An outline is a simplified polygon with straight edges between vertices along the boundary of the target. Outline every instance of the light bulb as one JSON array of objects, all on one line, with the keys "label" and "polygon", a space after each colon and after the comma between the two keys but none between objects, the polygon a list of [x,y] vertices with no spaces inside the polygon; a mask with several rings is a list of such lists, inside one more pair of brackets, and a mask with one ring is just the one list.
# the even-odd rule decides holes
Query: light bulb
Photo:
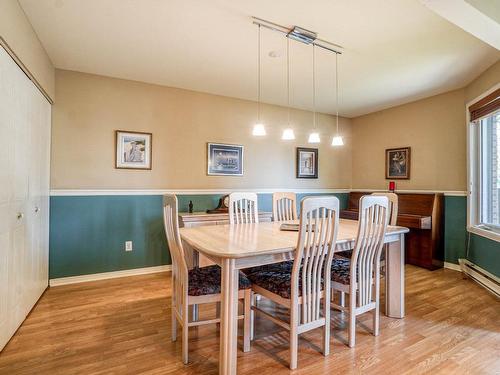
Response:
[{"label": "light bulb", "polygon": [[293,129],[289,128],[288,128],[284,130],[282,136],[282,140],[293,140],[295,139],[295,135]]},{"label": "light bulb", "polygon": [[267,134],[263,123],[258,123],[254,125],[252,133],[253,136],[264,136]]},{"label": "light bulb", "polygon": [[342,136],[337,135],[332,138],[332,142],[331,145],[334,146],[343,146],[344,144]]},{"label": "light bulb", "polygon": [[315,132],[314,132],[309,135],[308,143],[320,143],[320,138],[319,133]]}]

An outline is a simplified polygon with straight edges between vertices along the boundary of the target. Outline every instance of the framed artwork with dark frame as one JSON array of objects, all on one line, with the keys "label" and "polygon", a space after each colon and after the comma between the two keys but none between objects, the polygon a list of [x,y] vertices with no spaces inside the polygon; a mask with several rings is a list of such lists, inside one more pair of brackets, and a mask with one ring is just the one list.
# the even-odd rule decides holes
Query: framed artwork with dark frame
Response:
[{"label": "framed artwork with dark frame", "polygon": [[243,176],[243,146],[241,145],[224,144],[214,143],[207,143],[207,175]]},{"label": "framed artwork with dark frame", "polygon": [[318,178],[318,148],[307,148],[297,147],[296,152],[296,178],[309,178],[314,179]]},{"label": "framed artwork with dark frame", "polygon": [[411,151],[411,147],[404,147],[400,148],[386,149],[386,158],[385,165],[386,175],[386,179],[409,179],[410,177]]},{"label": "framed artwork with dark frame", "polygon": [[120,169],[141,169],[152,170],[152,133],[126,131],[120,130],[115,130],[115,152],[116,156],[115,163],[115,168]]}]

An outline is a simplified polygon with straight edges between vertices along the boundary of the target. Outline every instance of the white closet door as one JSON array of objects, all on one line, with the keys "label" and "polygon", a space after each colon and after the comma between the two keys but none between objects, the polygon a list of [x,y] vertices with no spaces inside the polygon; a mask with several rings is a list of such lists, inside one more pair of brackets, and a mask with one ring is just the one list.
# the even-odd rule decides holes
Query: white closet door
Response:
[{"label": "white closet door", "polygon": [[[49,167],[48,150],[50,143],[50,105],[34,85],[10,57],[4,49],[0,47],[0,137],[4,144],[0,149],[0,316],[0,351],[25,318],[47,285],[48,273],[48,179]],[[40,206],[44,206],[45,212],[41,214]]]}]

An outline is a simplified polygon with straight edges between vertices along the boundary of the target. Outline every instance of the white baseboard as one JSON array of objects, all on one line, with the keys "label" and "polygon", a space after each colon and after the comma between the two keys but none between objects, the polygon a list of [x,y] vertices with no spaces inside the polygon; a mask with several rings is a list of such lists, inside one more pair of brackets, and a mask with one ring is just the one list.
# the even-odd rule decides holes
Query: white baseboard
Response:
[{"label": "white baseboard", "polygon": [[461,266],[458,264],[448,262],[444,262],[444,268],[445,268],[457,271],[462,271]]},{"label": "white baseboard", "polygon": [[140,275],[171,271],[171,265],[164,265],[160,266],[156,266],[124,270],[92,274],[75,276],[58,278],[49,280],[49,285],[50,287],[65,285],[78,283],[116,278],[123,277]]}]

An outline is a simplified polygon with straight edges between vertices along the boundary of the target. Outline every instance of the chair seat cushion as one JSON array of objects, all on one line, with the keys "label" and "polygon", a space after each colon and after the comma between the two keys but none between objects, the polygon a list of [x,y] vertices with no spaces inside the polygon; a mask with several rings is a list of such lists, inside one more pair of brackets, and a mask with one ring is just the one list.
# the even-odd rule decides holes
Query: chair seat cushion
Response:
[{"label": "chair seat cushion", "polygon": [[331,273],[331,280],[342,284],[349,285],[350,281],[350,260],[343,257],[339,255],[335,255],[332,260]]},{"label": "chair seat cushion", "polygon": [[[291,278],[292,274],[291,271],[282,270],[276,269],[264,269],[247,274],[248,277],[253,284],[258,286],[282,297],[282,298],[289,299],[291,298]],[[299,277],[299,295],[301,295],[301,277]]]},{"label": "chair seat cushion", "polygon": [[[351,259],[353,251],[354,250],[346,250],[348,251],[343,251],[335,254],[343,258],[350,259]],[[382,251],[381,256],[381,261],[385,261],[385,251]]]},{"label": "chair seat cushion", "polygon": [[[195,296],[199,296],[213,294],[219,294],[221,291],[221,268],[216,265],[203,267],[197,267],[190,270],[188,274],[189,280],[188,295]],[[251,281],[241,272],[239,272],[239,289],[247,289],[251,288]]]},{"label": "chair seat cushion", "polygon": [[282,262],[253,267],[246,269],[242,270],[243,273],[248,276],[249,275],[256,272],[260,272],[283,271],[291,272],[292,270],[293,265],[293,261],[284,261],[286,262]]}]

